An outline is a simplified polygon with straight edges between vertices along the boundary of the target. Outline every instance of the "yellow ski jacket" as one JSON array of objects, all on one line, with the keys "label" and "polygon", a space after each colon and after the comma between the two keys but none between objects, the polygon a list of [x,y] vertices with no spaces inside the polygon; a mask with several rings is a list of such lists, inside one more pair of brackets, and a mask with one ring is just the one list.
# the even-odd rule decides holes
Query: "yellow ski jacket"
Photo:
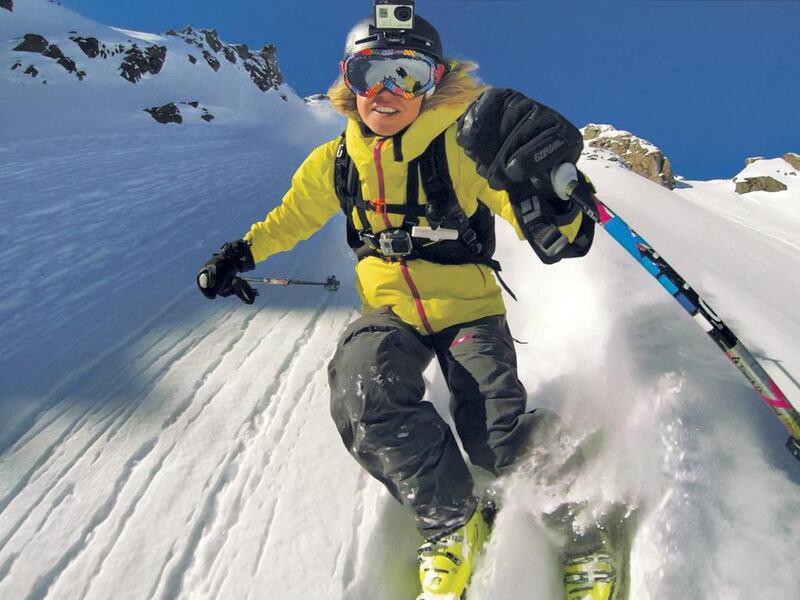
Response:
[{"label": "yellow ski jacket", "polygon": [[[493,272],[488,266],[474,264],[442,265],[419,259],[406,261],[390,262],[371,255],[359,261],[356,267],[356,285],[366,313],[381,307],[389,307],[399,317],[423,334],[430,334],[456,324],[468,322],[487,316],[505,314],[505,305]],[[520,239],[525,239],[517,224],[506,192],[491,189],[486,179],[477,173],[475,164],[456,142],[456,120],[468,109],[468,104],[452,107],[439,107],[423,112],[401,136],[402,161],[395,160],[394,139],[363,134],[359,121],[349,119],[346,130],[347,150],[360,175],[364,200],[382,200],[389,204],[405,204],[408,163],[422,154],[432,141],[444,131],[448,164],[455,192],[467,216],[472,216],[478,207],[478,199],[514,226]],[[254,259],[259,262],[274,254],[288,250],[320,229],[341,208],[334,186],[335,156],[340,140],[336,138],[318,147],[311,153],[293,176],[291,188],[283,197],[282,204],[271,211],[263,221],[254,224],[244,238],[251,242]],[[374,233],[387,229],[387,222],[394,228],[402,225],[403,215],[368,212],[367,217]],[[560,229],[571,242],[577,233],[581,216],[576,221]],[[419,185],[419,205],[427,202],[423,188]],[[357,229],[363,228],[356,210],[352,218]],[[419,224],[427,225],[423,217]]]}]

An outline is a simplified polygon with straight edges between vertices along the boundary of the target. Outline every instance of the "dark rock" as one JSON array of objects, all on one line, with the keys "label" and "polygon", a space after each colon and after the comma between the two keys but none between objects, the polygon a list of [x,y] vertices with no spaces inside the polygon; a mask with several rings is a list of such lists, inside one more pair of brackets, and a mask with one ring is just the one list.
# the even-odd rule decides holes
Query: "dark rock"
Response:
[{"label": "dark rock", "polygon": [[0,0],[0,8],[6,9],[7,10],[13,12],[13,0]]},{"label": "dark rock", "polygon": [[197,59],[192,55],[191,54],[187,56],[189,60],[192,64],[196,64],[197,63]]},{"label": "dark rock", "polygon": [[788,152],[783,155],[783,159],[791,165],[795,169],[800,170],[800,155],[792,152]]},{"label": "dark rock", "polygon": [[17,68],[21,67],[22,63],[18,61],[17,61],[11,68],[12,71],[17,69]]},{"label": "dark rock", "polygon": [[211,66],[214,71],[218,71],[221,65],[217,59],[211,53],[206,50],[203,50],[203,55],[207,63]]},{"label": "dark rock", "polygon": [[226,45],[223,49],[223,53],[225,57],[230,63],[235,64],[237,62],[236,58],[236,54],[232,48]]},{"label": "dark rock", "polygon": [[288,96],[284,94],[281,94],[280,98],[281,97],[283,101],[288,102]]},{"label": "dark rock", "polygon": [[35,78],[38,74],[39,73],[37,69],[32,65],[30,65],[24,72],[25,74],[30,75],[30,76]]},{"label": "dark rock", "polygon": [[214,115],[213,115],[209,113],[204,113],[206,114],[201,115],[201,119],[206,120],[204,121],[209,122],[211,121],[215,118]]},{"label": "dark rock", "polygon": [[191,26],[185,26],[178,34],[186,43],[194,46],[201,50],[205,49],[203,45],[200,41],[200,35],[196,32],[195,32]]},{"label": "dark rock", "polygon": [[276,48],[272,45],[266,46],[255,56],[250,53],[248,59],[244,61],[244,67],[248,72],[252,80],[258,88],[265,92],[273,89],[277,89],[284,81],[281,73],[276,61]]},{"label": "dark rock", "polygon": [[42,36],[37,34],[25,34],[23,42],[13,49],[15,51],[37,53],[43,56],[54,60],[66,70],[71,73],[76,72],[76,65],[74,61],[65,56],[59,47],[54,44],[49,44],[47,40]]},{"label": "dark rock", "polygon": [[742,181],[736,182],[736,186],[735,191],[739,194],[743,194],[758,191],[774,192],[781,191],[788,189],[786,185],[770,176],[760,176],[747,178]]},{"label": "dark rock", "polygon": [[247,60],[253,58],[253,56],[250,52],[247,44],[240,44],[232,46],[233,48],[242,60]]},{"label": "dark rock", "polygon": [[278,70],[269,68],[262,68],[249,61],[244,63],[245,69],[249,72],[251,79],[256,85],[260,89],[264,92],[274,89],[278,89],[279,85],[283,82],[282,76]]},{"label": "dark rock", "polygon": [[71,73],[77,72],[77,68],[75,62],[68,58],[62,56],[62,57],[57,59],[57,63],[60,65],[66,70]]},{"label": "dark rock", "polygon": [[199,106],[199,102],[197,101],[189,101],[191,102],[187,102],[186,104],[193,107],[194,108],[198,108]]},{"label": "dark rock", "polygon": [[177,106],[173,103],[170,103],[163,106],[144,109],[144,111],[149,113],[157,122],[164,124],[172,123],[181,124],[183,123],[183,119]]},{"label": "dark rock", "polygon": [[78,44],[82,51],[90,58],[96,58],[100,53],[100,43],[98,39],[93,37],[86,38],[82,37],[71,37],[70,39],[77,44]]},{"label": "dark rock", "polygon": [[120,66],[121,76],[130,82],[136,84],[140,79],[145,73],[158,74],[161,70],[166,59],[167,50],[165,46],[151,46],[146,48],[144,52],[135,45],[125,52],[126,57]]},{"label": "dark rock", "polygon": [[40,35],[36,34],[25,34],[23,42],[13,49],[13,51],[25,52],[29,52],[41,54],[47,50],[48,46],[48,41]]},{"label": "dark rock", "polygon": [[216,30],[212,29],[210,30],[201,30],[205,35],[206,42],[211,49],[215,52],[219,52],[223,47]]},{"label": "dark rock", "polygon": [[274,45],[268,45],[264,46],[260,52],[260,56],[267,61],[272,63],[276,62],[276,54],[277,50]]},{"label": "dark rock", "polygon": [[165,35],[170,36],[178,36],[178,33],[175,31],[171,29],[166,32],[165,31]]}]

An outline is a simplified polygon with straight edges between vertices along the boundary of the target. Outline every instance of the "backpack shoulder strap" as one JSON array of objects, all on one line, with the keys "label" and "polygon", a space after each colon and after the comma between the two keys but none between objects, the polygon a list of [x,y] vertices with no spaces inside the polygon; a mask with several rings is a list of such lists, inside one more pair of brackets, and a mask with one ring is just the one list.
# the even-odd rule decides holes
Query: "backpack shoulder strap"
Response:
[{"label": "backpack shoulder strap", "polygon": [[359,174],[346,148],[346,132],[342,132],[335,156],[334,173],[334,188],[346,220],[346,231],[348,245],[354,249],[361,247],[363,243],[353,221],[352,214],[354,207],[358,207],[360,218],[368,229],[369,223],[363,210],[363,201],[361,197],[361,190]]},{"label": "backpack shoulder strap", "polygon": [[427,218],[432,227],[437,227],[447,221],[446,226],[459,230],[459,238],[469,249],[474,255],[480,255],[482,249],[475,233],[470,227],[469,219],[459,202],[450,176],[446,150],[446,131],[435,138],[425,151],[421,157],[420,168],[423,187],[428,199]]},{"label": "backpack shoulder strap", "polygon": [[444,132],[433,140],[420,157],[420,170],[422,185],[427,197],[429,206],[427,218],[432,225],[438,227],[447,216],[448,211],[453,204],[458,205],[458,201],[449,172],[447,161],[445,139]]},{"label": "backpack shoulder strap", "polygon": [[347,153],[345,132],[343,132],[340,137],[334,161],[334,187],[342,209],[346,216],[349,215],[354,203],[354,191],[351,184],[352,180],[351,172],[353,169],[352,161]]}]

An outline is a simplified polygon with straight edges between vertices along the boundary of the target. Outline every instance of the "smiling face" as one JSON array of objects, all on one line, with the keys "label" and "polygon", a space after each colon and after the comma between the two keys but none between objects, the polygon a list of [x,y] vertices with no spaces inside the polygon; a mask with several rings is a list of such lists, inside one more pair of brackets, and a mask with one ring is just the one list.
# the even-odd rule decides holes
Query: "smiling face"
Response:
[{"label": "smiling face", "polygon": [[396,95],[386,90],[382,91],[374,97],[356,96],[357,109],[362,121],[376,134],[382,137],[389,137],[396,134],[411,124],[420,115],[423,96],[418,96],[409,100]]}]

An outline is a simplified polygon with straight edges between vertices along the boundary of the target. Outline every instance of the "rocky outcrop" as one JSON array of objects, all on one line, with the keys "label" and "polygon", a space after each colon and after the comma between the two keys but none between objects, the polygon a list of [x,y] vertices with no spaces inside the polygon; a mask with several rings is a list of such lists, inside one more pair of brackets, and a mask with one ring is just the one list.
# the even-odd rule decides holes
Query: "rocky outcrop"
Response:
[{"label": "rocky outcrop", "polygon": [[49,50],[49,43],[44,37],[37,34],[25,34],[23,41],[12,50],[19,52],[27,52],[43,54]]},{"label": "rocky outcrop", "polygon": [[606,149],[620,158],[630,169],[646,178],[659,184],[669,189],[674,189],[676,185],[669,159],[663,155],[662,151],[652,144],[625,131],[619,131],[609,125],[588,124],[583,131],[584,140],[588,142],[589,147]]},{"label": "rocky outcrop", "polygon": [[183,123],[183,119],[177,106],[173,103],[169,103],[159,107],[152,107],[144,109],[144,111],[149,113],[156,121],[163,124],[174,123],[179,124]]},{"label": "rocky outcrop", "polygon": [[221,65],[217,58],[207,50],[203,50],[203,55],[206,61],[211,67],[215,72],[218,71]]},{"label": "rocky outcrop", "polygon": [[54,60],[67,71],[76,75],[80,81],[86,76],[86,73],[77,69],[76,64],[73,60],[64,55],[60,48],[54,44],[50,44],[42,35],[30,34],[25,34],[22,42],[12,49],[13,51],[35,53]]},{"label": "rocky outcrop", "polygon": [[178,31],[170,30],[165,33],[182,39],[188,44],[197,48],[202,54],[207,64],[216,72],[222,66],[216,55],[221,53],[225,60],[233,64],[238,64],[237,58],[242,61],[242,65],[255,85],[264,92],[272,90],[277,90],[284,80],[277,63],[275,46],[271,45],[264,46],[259,52],[254,54],[246,44],[224,44],[219,38],[217,31],[213,29],[203,29],[195,30],[190,25]]},{"label": "rocky outcrop", "polygon": [[246,60],[253,55],[249,52],[249,46],[246,44],[239,44],[231,46],[242,60]]},{"label": "rocky outcrop", "polygon": [[135,44],[125,52],[125,58],[120,66],[121,76],[130,82],[134,84],[141,80],[142,76],[147,73],[154,74],[158,74],[161,70],[166,59],[167,49],[165,46],[150,46],[142,50]]},{"label": "rocky outcrop", "polygon": [[0,8],[6,9],[7,10],[11,12],[13,12],[13,0],[0,0]]},{"label": "rocky outcrop", "polygon": [[231,63],[235,65],[237,61],[236,57],[236,53],[230,46],[226,46],[222,49],[224,57]]},{"label": "rocky outcrop", "polygon": [[737,181],[735,191],[740,194],[750,193],[756,191],[774,192],[781,191],[788,189],[786,185],[770,176],[758,176],[756,177],[748,177],[741,181]]},{"label": "rocky outcrop", "polygon": [[202,30],[205,36],[206,42],[211,49],[216,53],[220,52],[224,48],[219,38],[217,31],[213,29],[209,30]]},{"label": "rocky outcrop", "polygon": [[795,169],[800,171],[800,155],[792,152],[788,152],[783,155],[783,159],[791,165]]},{"label": "rocky outcrop", "polygon": [[258,88],[265,92],[271,89],[277,89],[284,81],[276,61],[276,46],[268,45],[261,50],[258,56],[245,61],[244,64],[245,69],[250,73],[251,80],[255,83]]},{"label": "rocky outcrop", "polygon": [[[86,38],[77,36],[74,36],[69,38],[77,44],[87,57],[92,58],[98,57],[101,53],[101,45],[98,39],[93,37]],[[103,44],[103,51],[105,51],[105,47]]]},{"label": "rocky outcrop", "polygon": [[200,119],[209,122],[215,119],[214,115],[209,112],[207,108],[201,107],[199,101],[188,101],[190,102],[169,103],[159,107],[150,107],[143,110],[151,115],[153,119],[160,123],[165,124],[173,123],[180,124],[184,123],[184,118],[177,104],[188,106],[193,109],[201,111]]}]

